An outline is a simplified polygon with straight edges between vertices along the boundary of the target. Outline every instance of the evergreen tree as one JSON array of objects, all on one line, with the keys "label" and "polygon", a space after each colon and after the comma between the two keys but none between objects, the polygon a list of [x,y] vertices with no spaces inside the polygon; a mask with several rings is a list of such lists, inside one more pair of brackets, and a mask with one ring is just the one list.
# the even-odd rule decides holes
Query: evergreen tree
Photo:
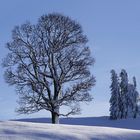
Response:
[{"label": "evergreen tree", "polygon": [[139,109],[140,111],[139,107],[138,102],[139,104],[139,94],[137,90],[137,86],[136,79],[137,78],[133,77],[133,84],[129,83],[128,81],[128,77],[127,72],[123,69],[120,74],[120,81],[119,83],[119,79],[115,71],[116,70],[111,70],[111,78],[112,82],[110,87],[111,89],[110,107],[110,119],[119,119],[131,117],[135,118],[140,114]]},{"label": "evergreen tree", "polygon": [[127,97],[129,102],[128,103],[128,117],[131,117],[136,118],[138,114],[138,98],[139,94],[136,89],[136,84],[137,86],[136,82],[136,78],[134,76],[133,79],[133,84],[129,84],[128,87],[128,95],[127,93],[128,97]]},{"label": "evergreen tree", "polygon": [[128,106],[129,102],[128,95],[129,97],[128,92],[128,77],[127,73],[123,68],[120,74],[121,80],[120,85],[121,95],[121,99],[120,103],[121,101],[120,108],[121,114],[121,118],[126,118],[128,114]]},{"label": "evergreen tree", "polygon": [[119,118],[119,107],[120,95],[120,91],[118,77],[115,71],[116,70],[111,70],[111,78],[112,82],[110,88],[111,88],[111,92],[110,105],[110,119],[113,119],[114,120]]},{"label": "evergreen tree", "polygon": [[132,116],[133,118],[133,109],[135,105],[134,96],[135,92],[135,88],[134,85],[129,83],[128,86],[128,96],[129,94],[128,98],[128,102],[129,100],[128,105],[128,112],[127,117],[131,118]]},{"label": "evergreen tree", "polygon": [[133,78],[134,87],[133,98],[133,118],[136,118],[138,114],[138,110],[139,112],[138,108],[138,104],[139,94],[136,87],[137,86],[136,82],[136,78],[134,76]]}]

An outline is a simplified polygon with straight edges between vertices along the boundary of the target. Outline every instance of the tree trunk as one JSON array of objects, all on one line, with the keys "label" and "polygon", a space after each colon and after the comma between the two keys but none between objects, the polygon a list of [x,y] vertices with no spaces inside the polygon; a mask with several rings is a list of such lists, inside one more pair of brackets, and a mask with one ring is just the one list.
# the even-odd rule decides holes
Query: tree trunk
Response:
[{"label": "tree trunk", "polygon": [[59,115],[55,112],[51,112],[52,118],[52,124],[59,124]]}]

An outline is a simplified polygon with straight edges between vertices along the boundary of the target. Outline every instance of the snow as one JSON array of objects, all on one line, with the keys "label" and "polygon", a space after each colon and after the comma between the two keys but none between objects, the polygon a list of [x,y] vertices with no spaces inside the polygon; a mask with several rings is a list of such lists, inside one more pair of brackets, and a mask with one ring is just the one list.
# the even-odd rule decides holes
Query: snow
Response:
[{"label": "snow", "polygon": [[[81,118],[83,117],[77,118],[61,118],[60,120],[60,124],[78,125],[91,126],[98,126],[109,127],[122,128],[129,129],[140,130],[140,118],[133,119],[133,118],[124,119],[118,120],[109,120],[109,117],[105,117],[107,116],[103,117],[85,117]],[[29,118],[27,119],[20,119],[16,121],[28,122],[43,123],[51,123],[51,119],[47,118]]]},{"label": "snow", "polygon": [[[0,122],[0,140],[140,140],[140,118],[133,120],[134,119],[120,120],[114,121],[108,120],[108,117],[93,117],[89,118],[76,118],[60,119],[60,122],[64,124],[56,124],[42,123],[45,121],[45,118],[35,119],[24,119],[24,121],[28,121],[28,122],[16,121],[10,121]],[[37,123],[33,122],[29,122],[30,121],[34,121],[39,122]],[[46,120],[49,121],[47,118]]]},{"label": "snow", "polygon": [[68,125],[64,125],[56,124],[58,125],[50,124],[36,123],[26,122],[9,121],[5,122],[0,122],[0,139],[3,140],[48,140],[139,140],[140,138],[140,131],[138,130],[123,129],[117,128],[93,126],[88,126]]}]

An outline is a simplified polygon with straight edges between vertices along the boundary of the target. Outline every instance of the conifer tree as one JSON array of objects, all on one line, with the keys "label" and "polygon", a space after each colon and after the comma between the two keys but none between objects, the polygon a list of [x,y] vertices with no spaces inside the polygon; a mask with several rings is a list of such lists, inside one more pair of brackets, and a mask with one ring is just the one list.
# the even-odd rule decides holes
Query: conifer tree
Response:
[{"label": "conifer tree", "polygon": [[138,106],[139,98],[139,94],[137,90],[137,86],[136,79],[137,78],[133,77],[133,83],[129,83],[128,81],[128,77],[127,73],[123,68],[120,74],[120,82],[115,70],[111,70],[111,78],[112,82],[110,87],[111,89],[110,107],[110,119],[119,119],[131,117],[136,118],[139,114],[139,104]]},{"label": "conifer tree", "polygon": [[134,96],[135,92],[135,88],[134,85],[129,83],[128,86],[128,96],[129,94],[128,98],[128,102],[129,100],[128,105],[128,110],[127,117],[131,118],[131,116],[132,118],[135,111],[134,110],[135,107],[134,107],[136,103],[135,102],[135,98],[134,100],[135,96],[134,98],[135,94]]},{"label": "conifer tree", "polygon": [[128,106],[129,102],[128,95],[129,97],[128,92],[128,77],[127,73],[123,68],[120,74],[121,82],[120,83],[120,87],[121,93],[120,91],[121,95],[120,93],[121,97],[121,101],[120,108],[121,114],[121,118],[127,118],[128,112]]},{"label": "conifer tree", "polygon": [[133,78],[134,90],[133,95],[133,99],[132,97],[133,101],[133,118],[136,118],[138,114],[138,110],[139,112],[138,107],[138,102],[139,94],[137,90],[137,86],[136,79],[134,76]]},{"label": "conifer tree", "polygon": [[111,92],[110,105],[110,119],[111,119],[115,120],[119,118],[119,109],[120,95],[120,91],[118,77],[115,71],[116,70],[111,70],[111,78],[112,82],[110,88],[111,88]]},{"label": "conifer tree", "polygon": [[136,118],[138,114],[138,96],[139,94],[136,89],[137,84],[136,83],[136,79],[137,78],[133,77],[133,84],[130,84],[129,82],[128,87],[128,91],[127,95],[129,96],[127,96],[128,102],[128,117],[131,117]]}]

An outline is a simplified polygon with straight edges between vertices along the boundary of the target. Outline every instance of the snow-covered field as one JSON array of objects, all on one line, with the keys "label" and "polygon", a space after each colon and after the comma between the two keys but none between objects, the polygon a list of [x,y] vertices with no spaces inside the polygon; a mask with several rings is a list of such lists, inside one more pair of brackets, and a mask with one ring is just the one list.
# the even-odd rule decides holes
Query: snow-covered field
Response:
[{"label": "snow-covered field", "polygon": [[[95,118],[76,118],[62,119],[61,122],[65,124],[59,124],[55,125],[46,123],[37,123],[29,122],[14,121],[10,121],[0,122],[0,140],[140,140],[140,118],[135,120],[131,119],[125,120],[115,121],[111,121],[104,117],[98,118],[99,117]],[[37,120],[43,122],[43,119],[36,119],[36,122],[38,121]],[[78,124],[76,125],[65,125],[67,124],[65,123],[72,124]],[[30,119],[30,121],[35,121],[35,119]],[[23,120],[25,121],[29,121],[29,119],[27,120]],[[88,126],[83,126],[86,125],[86,122]],[[123,129],[126,127],[128,129]]]},{"label": "snow-covered field", "polygon": [[[121,120],[110,120],[108,116],[107,118],[106,116],[104,117],[88,117],[72,118],[61,118],[60,120],[60,124],[78,125],[91,126],[98,126],[107,127],[124,128],[129,129],[140,130],[140,118],[133,119],[133,118]],[[27,118],[25,119],[20,119],[15,121],[29,122],[44,123],[51,123],[51,120],[48,118]]]}]

